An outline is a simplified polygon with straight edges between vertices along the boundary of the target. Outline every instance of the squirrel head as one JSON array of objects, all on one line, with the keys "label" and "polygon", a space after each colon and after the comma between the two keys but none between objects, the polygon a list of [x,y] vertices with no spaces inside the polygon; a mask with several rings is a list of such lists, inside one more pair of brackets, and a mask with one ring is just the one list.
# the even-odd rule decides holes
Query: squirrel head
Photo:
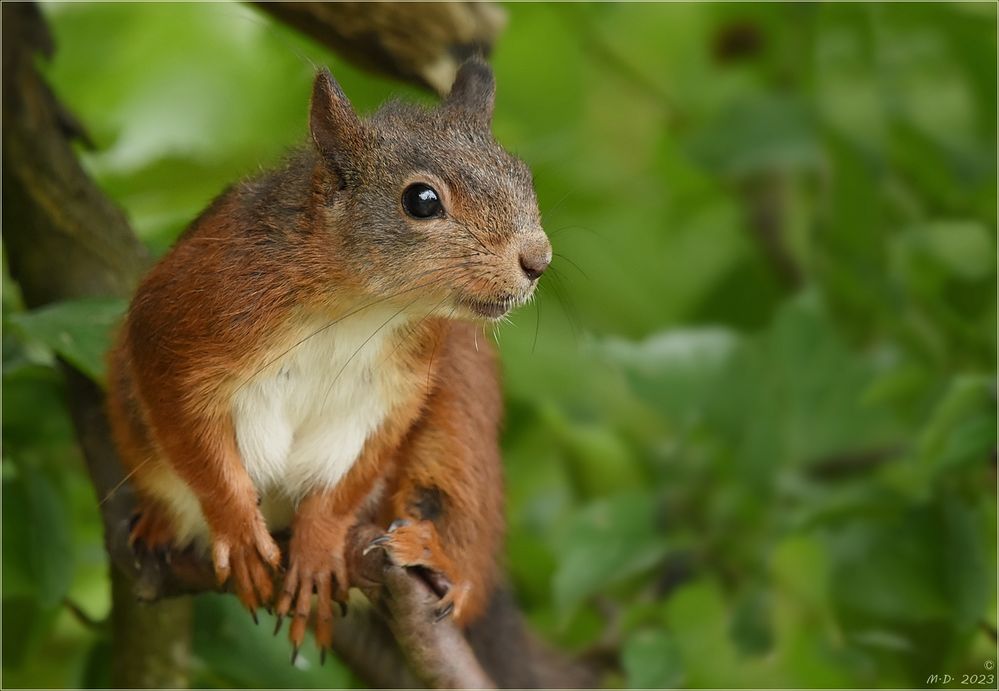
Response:
[{"label": "squirrel head", "polygon": [[367,118],[359,118],[339,85],[325,69],[315,79],[311,105],[310,133],[319,158],[313,180],[320,236],[331,233],[351,273],[365,292],[381,297],[393,295],[398,303],[432,307],[435,313],[462,318],[497,319],[528,299],[551,258],[551,245],[543,232],[531,175],[527,166],[496,143],[490,131],[495,92],[494,74],[485,62],[475,58],[461,65],[450,94],[433,109],[391,101]]}]

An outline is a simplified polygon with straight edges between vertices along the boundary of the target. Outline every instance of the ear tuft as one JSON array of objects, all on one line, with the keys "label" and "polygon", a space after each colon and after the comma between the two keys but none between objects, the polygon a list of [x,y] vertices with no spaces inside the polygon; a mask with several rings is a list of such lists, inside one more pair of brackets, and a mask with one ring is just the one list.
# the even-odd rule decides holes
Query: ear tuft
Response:
[{"label": "ear tuft", "polygon": [[464,117],[486,127],[490,125],[493,113],[495,97],[495,78],[491,68],[481,57],[472,57],[464,62],[458,71],[450,92],[443,105],[450,110],[458,112]]},{"label": "ear tuft", "polygon": [[345,165],[350,158],[358,153],[363,142],[362,126],[356,113],[342,89],[325,67],[318,71],[314,81],[310,110],[310,133],[318,151],[332,163],[339,167]]}]

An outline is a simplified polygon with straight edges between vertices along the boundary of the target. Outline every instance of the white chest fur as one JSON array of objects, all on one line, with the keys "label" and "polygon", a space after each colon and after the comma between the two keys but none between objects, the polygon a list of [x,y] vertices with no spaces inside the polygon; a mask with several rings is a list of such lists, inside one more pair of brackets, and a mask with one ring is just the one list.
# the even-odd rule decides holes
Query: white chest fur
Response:
[{"label": "white chest fur", "polygon": [[236,392],[231,403],[238,445],[245,466],[262,499],[262,511],[273,528],[289,522],[293,505],[312,489],[334,487],[357,461],[365,442],[406,395],[405,379],[393,356],[395,331],[408,320],[393,308],[370,307],[328,326],[329,320],[304,322],[291,339],[272,354],[266,367]]}]

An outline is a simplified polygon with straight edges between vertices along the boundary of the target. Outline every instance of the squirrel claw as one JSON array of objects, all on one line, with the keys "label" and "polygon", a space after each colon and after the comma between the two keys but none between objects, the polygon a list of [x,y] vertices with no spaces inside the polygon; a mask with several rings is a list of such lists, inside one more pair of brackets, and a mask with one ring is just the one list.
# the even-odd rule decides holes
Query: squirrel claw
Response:
[{"label": "squirrel claw", "polygon": [[284,616],[279,614],[276,620],[276,624],[273,633],[274,637],[280,632],[284,620]]},{"label": "squirrel claw", "polygon": [[370,552],[391,540],[391,538],[387,533],[372,540],[365,548],[362,553],[362,556],[366,556]]},{"label": "squirrel claw", "polygon": [[239,535],[215,534],[212,550],[212,556],[216,574],[216,580],[221,584],[229,582],[241,602],[256,618],[255,611],[258,607],[269,605],[273,598],[273,561],[277,548],[261,520],[261,524],[255,528],[259,534]]},{"label": "squirrel claw", "polygon": [[454,602],[448,602],[443,608],[439,609],[435,612],[435,622],[440,622],[444,620],[449,615],[453,612],[454,608]]},{"label": "squirrel claw", "polygon": [[295,665],[299,651],[299,645],[293,645],[290,663],[293,665]]},{"label": "squirrel claw", "polygon": [[339,588],[338,584],[333,587],[330,597],[331,602],[335,602],[339,607],[341,617],[346,617],[348,612],[348,590]]},{"label": "squirrel claw", "polygon": [[320,665],[324,667],[326,656],[326,648],[324,647],[320,649]]},{"label": "squirrel claw", "polygon": [[409,524],[410,522],[409,520],[401,518],[397,518],[388,526],[387,532],[391,533],[400,528]]},{"label": "squirrel claw", "polygon": [[161,562],[169,562],[169,556],[175,537],[171,519],[162,509],[155,505],[151,505],[133,513],[129,520],[128,543],[137,559],[146,554],[151,555]]},{"label": "squirrel claw", "polygon": [[[308,561],[308,570],[302,569],[302,562],[293,561],[283,583],[276,609],[280,622],[284,616],[292,616],[289,632],[289,638],[295,650],[299,649],[304,640],[312,608],[313,594],[317,598],[314,628],[316,643],[321,650],[331,647],[334,623],[333,602],[338,602],[342,611],[346,610],[347,586],[348,581],[340,563],[323,564],[318,570]],[[281,628],[279,623],[274,633]]]},{"label": "squirrel claw", "polygon": [[461,621],[471,584],[464,579],[456,577],[460,574],[448,557],[442,546],[433,523],[425,520],[418,521],[396,520],[387,532],[368,543],[367,551],[377,546],[384,550],[390,562],[399,567],[418,568],[427,585],[440,597],[432,614],[437,622],[450,616]]}]

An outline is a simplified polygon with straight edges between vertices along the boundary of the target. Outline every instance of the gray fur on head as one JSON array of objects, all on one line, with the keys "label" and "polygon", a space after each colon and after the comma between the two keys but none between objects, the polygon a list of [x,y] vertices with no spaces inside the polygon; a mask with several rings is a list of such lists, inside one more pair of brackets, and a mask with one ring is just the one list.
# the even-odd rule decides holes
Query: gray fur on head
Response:
[{"label": "gray fur on head", "polygon": [[[522,269],[525,251],[546,264],[551,251],[541,225],[531,174],[526,165],[497,144],[490,131],[496,84],[490,66],[476,57],[461,66],[450,95],[434,108],[392,100],[367,117],[359,118],[340,86],[325,69],[316,74],[309,118],[314,166],[308,182],[314,234],[308,237],[310,257],[321,257],[324,252],[366,292],[377,295],[403,290],[417,290],[430,300],[445,300],[445,305],[479,303],[517,304],[528,297],[535,286]],[[414,185],[430,186],[439,197],[441,213],[421,219],[408,212],[403,201],[407,189]]]},{"label": "gray fur on head", "polygon": [[444,107],[481,125],[488,128],[491,123],[495,99],[495,80],[492,70],[486,62],[479,58],[471,58],[464,62],[458,71],[450,93],[444,101]]},{"label": "gray fur on head", "polygon": [[349,159],[362,156],[365,148],[365,131],[352,105],[340,86],[327,69],[323,68],[317,73],[314,83],[310,109],[310,133],[317,150],[332,167],[336,171],[342,175],[344,168],[349,167]]}]

